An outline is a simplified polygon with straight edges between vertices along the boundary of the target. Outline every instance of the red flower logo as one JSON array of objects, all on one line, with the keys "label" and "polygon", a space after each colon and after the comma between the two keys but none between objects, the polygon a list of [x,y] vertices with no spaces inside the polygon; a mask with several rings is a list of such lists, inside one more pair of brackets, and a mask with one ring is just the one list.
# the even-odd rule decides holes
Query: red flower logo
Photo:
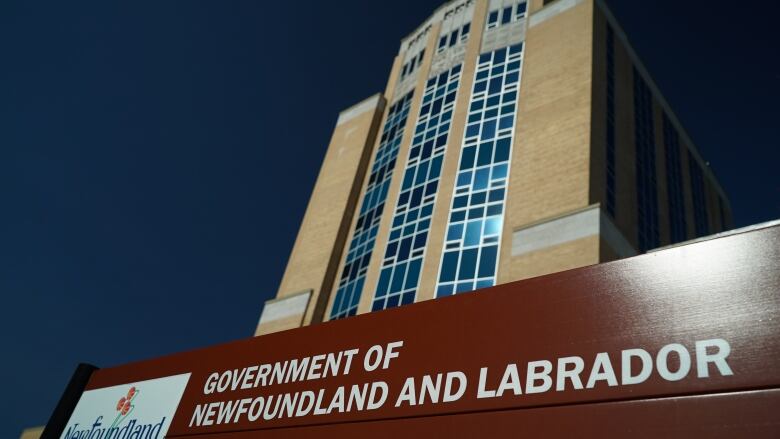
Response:
[{"label": "red flower logo", "polygon": [[116,408],[118,412],[117,416],[109,429],[118,428],[127,417],[131,413],[135,406],[132,402],[139,394],[139,390],[134,387],[131,387],[125,396],[120,397],[117,403]]}]

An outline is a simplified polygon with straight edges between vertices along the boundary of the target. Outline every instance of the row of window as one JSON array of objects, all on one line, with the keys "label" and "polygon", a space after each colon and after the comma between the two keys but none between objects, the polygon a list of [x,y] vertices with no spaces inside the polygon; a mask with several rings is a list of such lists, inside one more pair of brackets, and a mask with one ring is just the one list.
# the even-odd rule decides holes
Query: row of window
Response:
[{"label": "row of window", "polygon": [[606,138],[606,208],[609,215],[614,218],[616,213],[616,160],[615,156],[616,152],[615,103],[615,47],[614,32],[612,27],[608,25],[607,30],[606,57],[607,65],[607,82],[606,86],[607,90],[607,96],[606,117],[607,121]]},{"label": "row of window", "polygon": [[705,189],[702,168],[689,149],[688,154],[689,171],[691,179],[695,229],[696,237],[706,236],[710,233],[707,213]]},{"label": "row of window", "polygon": [[488,15],[487,24],[487,29],[493,29],[511,22],[519,20],[525,17],[527,12],[527,2],[524,0],[520,2],[497,10],[490,11]]},{"label": "row of window", "polygon": [[451,69],[429,79],[426,84],[417,121],[394,213],[387,245],[372,306],[374,311],[414,302],[420,278],[420,273],[443,162],[462,68],[458,65]]},{"label": "row of window", "polygon": [[454,195],[451,202],[449,218],[436,291],[437,298],[495,285],[500,236],[502,230],[505,195],[510,159],[523,47],[523,43],[480,55],[473,86],[466,130],[460,155]]},{"label": "row of window", "polygon": [[401,72],[401,80],[405,79],[408,76],[417,68],[421,66],[424,55],[425,50],[423,48],[418,54],[409,61],[403,65]]},{"label": "row of window", "polygon": [[381,135],[380,144],[376,152],[356,224],[348,250],[345,263],[338,286],[330,318],[335,319],[351,316],[356,314],[360,297],[364,286],[365,278],[373,249],[386,198],[408,115],[413,93],[410,92],[391,106]]},{"label": "row of window", "polygon": [[636,154],[636,188],[638,216],[638,242],[641,253],[660,245],[658,222],[658,208],[656,174],[656,159],[653,108],[653,101],[652,94],[647,84],[635,66],[633,71],[635,138]]},{"label": "row of window", "polygon": [[466,23],[460,28],[454,30],[447,35],[447,34],[441,36],[437,48],[437,53],[443,52],[446,48],[451,47],[460,42],[465,42],[468,38],[470,31],[470,23]]},{"label": "row of window", "polygon": [[663,119],[663,128],[665,156],[665,162],[668,193],[668,201],[670,232],[670,239],[672,243],[677,243],[687,239],[687,227],[685,215],[684,195],[684,187],[682,177],[681,153],[678,133],[668,116],[664,112]]}]

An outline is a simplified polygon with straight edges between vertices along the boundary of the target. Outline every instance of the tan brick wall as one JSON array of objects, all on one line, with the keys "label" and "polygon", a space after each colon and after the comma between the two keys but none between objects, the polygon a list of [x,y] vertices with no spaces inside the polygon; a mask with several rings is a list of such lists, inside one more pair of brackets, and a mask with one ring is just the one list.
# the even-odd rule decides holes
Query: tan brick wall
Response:
[{"label": "tan brick wall", "polygon": [[297,315],[275,320],[268,322],[260,322],[256,330],[255,336],[259,336],[296,328],[303,326],[302,324],[303,316]]},{"label": "tan brick wall", "polygon": [[329,292],[333,282],[360,191],[384,106],[384,98],[379,98],[377,106],[361,113],[339,124],[335,128],[316,182],[276,297],[282,298],[310,289],[314,292],[304,324],[320,321],[328,298],[322,291]]},{"label": "tan brick wall", "polygon": [[[593,248],[582,254],[568,252],[556,252],[556,256],[564,259],[555,261],[550,258],[511,257],[512,231],[525,225],[589,205],[591,117],[591,103],[593,8],[593,1],[586,1],[530,27],[526,35],[524,59],[508,189],[498,276],[498,283],[510,282],[531,273],[552,272],[539,266],[538,260],[551,262],[551,268],[569,267],[590,259],[593,252],[598,259],[597,240]],[[585,251],[583,246],[573,246],[574,250]]]},{"label": "tan brick wall", "polygon": [[600,237],[594,235],[543,249],[511,258],[509,266],[509,273],[504,274],[507,279],[520,280],[600,263]]},{"label": "tan brick wall", "polygon": [[25,429],[22,433],[20,437],[20,439],[38,439],[40,438],[44,428],[43,426],[39,426],[41,427],[36,427]]},{"label": "tan brick wall", "polygon": [[528,12],[531,13],[537,12],[539,10],[543,7],[544,0],[529,0],[528,3],[529,3]]}]

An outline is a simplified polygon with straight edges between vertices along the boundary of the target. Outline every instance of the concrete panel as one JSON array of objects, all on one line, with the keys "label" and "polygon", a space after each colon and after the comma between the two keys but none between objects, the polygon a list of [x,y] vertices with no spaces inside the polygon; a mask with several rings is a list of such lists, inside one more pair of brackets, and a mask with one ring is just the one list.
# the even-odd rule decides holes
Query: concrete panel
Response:
[{"label": "concrete panel", "polygon": [[591,265],[599,263],[599,235],[594,235],[556,245],[532,252],[509,258],[509,275],[514,280],[520,280]]},{"label": "concrete panel", "polygon": [[615,254],[622,258],[637,255],[636,251],[597,204],[584,209],[573,212],[517,230],[513,233],[511,255],[515,257],[556,246],[588,237],[600,235],[604,242],[608,244]]},{"label": "concrete panel", "polygon": [[377,94],[341,112],[337,120],[337,125],[340,125],[349,121],[360,115],[370,111],[373,111],[382,104],[380,103],[382,96]]},{"label": "concrete panel", "polygon": [[258,328],[255,335],[261,335],[281,330],[290,329],[301,326],[312,295],[312,291],[308,290],[292,296],[267,301],[264,308],[259,321]]},{"label": "concrete panel", "polygon": [[546,6],[531,16],[529,27],[533,27],[541,23],[586,1],[587,0],[558,0]]}]

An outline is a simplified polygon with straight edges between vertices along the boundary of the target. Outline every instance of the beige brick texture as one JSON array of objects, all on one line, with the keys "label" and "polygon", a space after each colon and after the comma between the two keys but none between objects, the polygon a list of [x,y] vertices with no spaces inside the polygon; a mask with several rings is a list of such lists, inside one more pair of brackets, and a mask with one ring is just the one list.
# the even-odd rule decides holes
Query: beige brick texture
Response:
[{"label": "beige brick texture", "polygon": [[[585,1],[529,28],[526,37],[523,67],[506,205],[498,278],[499,284],[516,280],[517,276],[544,271],[538,268],[525,268],[516,266],[531,263],[537,259],[511,257],[513,231],[527,224],[585,207],[589,204],[590,178],[591,102],[593,7],[592,1]],[[558,256],[579,261],[586,259],[585,255],[576,255],[566,252]],[[572,266],[567,260],[556,261],[555,266]],[[593,250],[598,254],[597,240]]]},{"label": "beige brick texture", "polygon": [[510,272],[507,277],[513,280],[520,280],[600,263],[600,251],[599,236],[594,235],[554,246],[512,258],[509,266]]}]

